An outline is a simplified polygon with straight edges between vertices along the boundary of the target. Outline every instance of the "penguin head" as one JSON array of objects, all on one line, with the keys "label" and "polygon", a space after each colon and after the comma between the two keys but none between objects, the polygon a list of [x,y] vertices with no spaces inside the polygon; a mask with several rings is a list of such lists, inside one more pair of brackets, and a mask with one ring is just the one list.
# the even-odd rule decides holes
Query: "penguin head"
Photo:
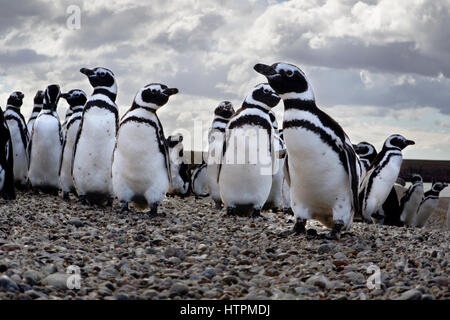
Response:
[{"label": "penguin head", "polygon": [[447,183],[441,182],[434,182],[432,186],[432,191],[436,191],[439,192],[446,188],[448,185]]},{"label": "penguin head", "polygon": [[55,84],[52,84],[47,87],[45,91],[44,99],[43,104],[43,109],[47,109],[49,110],[56,111],[57,105],[59,101],[61,94],[59,85]]},{"label": "penguin head", "polygon": [[416,143],[415,142],[411,140],[407,140],[404,136],[398,134],[394,134],[394,135],[389,136],[385,142],[384,147],[385,147],[389,149],[398,149],[402,150],[405,148],[410,145],[414,145]]},{"label": "penguin head", "polygon": [[167,142],[170,149],[171,148],[175,147],[175,146],[183,141],[183,136],[180,134],[175,134],[177,135],[172,135],[167,138]]},{"label": "penguin head", "polygon": [[184,137],[180,134],[176,134],[168,137],[166,141],[171,154],[171,158],[183,158],[183,146],[182,142]]},{"label": "penguin head", "polygon": [[375,158],[377,154],[377,152],[374,146],[371,144],[367,142],[361,142],[356,145],[353,145],[353,147],[355,151],[360,157],[365,158]]},{"label": "penguin head", "polygon": [[270,85],[266,83],[262,83],[255,86],[250,94],[246,98],[244,103],[247,103],[251,105],[257,105],[269,110],[277,105],[281,99],[275,91]]},{"label": "penguin head", "polygon": [[423,183],[423,179],[422,179],[421,175],[417,174],[413,174],[411,178],[411,182],[412,184]]},{"label": "penguin head", "polygon": [[103,87],[113,89],[114,92],[116,89],[116,82],[115,77],[112,71],[106,68],[102,67],[97,67],[93,69],[83,68],[79,69],[81,73],[85,74],[88,78],[90,83],[94,88]]},{"label": "penguin head", "polygon": [[253,69],[266,77],[270,85],[282,99],[286,100],[289,99],[300,99],[306,101],[315,101],[314,93],[307,79],[305,74],[301,69],[294,65],[280,62],[281,63],[276,63],[271,66],[262,64],[256,64]]},{"label": "penguin head", "polygon": [[41,105],[43,104],[44,96],[44,91],[40,90],[39,89],[36,93],[35,97],[34,98],[34,104],[37,105]]},{"label": "penguin head", "polygon": [[219,103],[214,112],[215,115],[226,119],[230,119],[234,113],[235,111],[233,106],[231,102],[227,101],[223,101]]},{"label": "penguin head", "polygon": [[164,105],[168,102],[170,96],[178,93],[178,89],[174,88],[168,88],[166,85],[158,83],[151,83],[140,89],[136,95],[134,101],[135,104],[142,107],[148,107],[153,109],[157,109]]},{"label": "penguin head", "polygon": [[84,106],[87,100],[87,96],[83,90],[79,89],[73,89],[66,93],[61,93],[61,98],[64,98],[70,106],[71,108],[77,106]]},{"label": "penguin head", "polygon": [[23,102],[24,95],[22,92],[18,91],[11,93],[7,101],[7,104],[12,106],[20,108],[22,106]]}]

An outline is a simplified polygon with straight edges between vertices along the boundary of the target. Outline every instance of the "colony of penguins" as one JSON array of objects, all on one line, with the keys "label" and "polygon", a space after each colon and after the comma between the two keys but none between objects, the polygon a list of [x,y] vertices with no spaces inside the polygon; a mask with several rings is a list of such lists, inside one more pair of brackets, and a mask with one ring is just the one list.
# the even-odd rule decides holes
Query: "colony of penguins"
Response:
[{"label": "colony of penguins", "polygon": [[[130,202],[136,210],[150,210],[150,215],[157,215],[159,206],[166,195],[185,196],[192,192],[196,197],[210,196],[217,211],[225,207],[225,216],[242,215],[262,219],[261,210],[282,211],[295,217],[295,227],[284,234],[304,234],[338,240],[342,232],[350,228],[354,220],[388,225],[422,227],[437,206],[440,192],[448,185],[443,182],[434,182],[430,190],[424,193],[422,177],[417,174],[412,175],[409,189],[400,200],[394,187],[402,162],[402,150],[415,143],[398,134],[389,135],[379,153],[369,142],[353,144],[341,126],[316,105],[313,89],[304,72],[294,64],[276,63],[272,65],[256,64],[253,69],[266,78],[268,82],[256,85],[249,93],[237,111],[229,101],[223,101],[215,108],[213,121],[208,134],[209,146],[207,161],[191,169],[183,160],[183,136],[179,134],[166,138],[157,112],[178,90],[159,83],[148,84],[137,92],[130,108],[120,119],[116,103],[117,87],[115,76],[109,69],[101,67],[80,70],[88,79],[94,90],[89,98],[83,90],[74,89],[62,94],[59,85],[51,84],[43,91],[37,91],[31,116],[27,123],[20,111],[24,97],[22,92],[14,92],[9,96],[5,112],[0,109],[0,194],[6,201],[15,199],[15,189],[49,193],[67,200],[73,193],[84,205],[111,206],[115,198],[120,202],[121,211],[129,211]],[[331,230],[326,234],[318,234],[316,230],[306,228],[306,222],[310,219],[318,220]],[[268,155],[263,164],[261,160],[255,162],[245,156],[242,161],[235,161],[242,154],[250,154],[255,149]],[[57,113],[59,98],[65,99],[70,106],[62,124]],[[284,106],[283,127],[279,128],[273,109],[282,99]],[[233,142],[243,138],[245,143],[241,146]]]}]

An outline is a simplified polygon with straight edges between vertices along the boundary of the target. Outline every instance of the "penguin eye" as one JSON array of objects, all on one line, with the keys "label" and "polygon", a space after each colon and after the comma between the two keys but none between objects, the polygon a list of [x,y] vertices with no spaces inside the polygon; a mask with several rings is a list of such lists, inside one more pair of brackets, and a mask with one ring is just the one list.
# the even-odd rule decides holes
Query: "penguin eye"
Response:
[{"label": "penguin eye", "polygon": [[294,73],[290,70],[288,70],[287,69],[286,74],[288,77],[292,77]]},{"label": "penguin eye", "polygon": [[99,73],[100,77],[103,77],[107,74],[105,72],[101,72]]},{"label": "penguin eye", "polygon": [[266,95],[267,93],[268,95],[269,91],[268,89],[264,89],[263,91]]}]

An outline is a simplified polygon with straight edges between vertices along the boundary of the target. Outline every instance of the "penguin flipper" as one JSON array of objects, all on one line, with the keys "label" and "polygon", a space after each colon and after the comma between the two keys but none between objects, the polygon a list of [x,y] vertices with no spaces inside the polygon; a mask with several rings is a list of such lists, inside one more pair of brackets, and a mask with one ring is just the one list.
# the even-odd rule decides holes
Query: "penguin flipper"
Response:
[{"label": "penguin flipper", "polygon": [[346,162],[347,170],[349,178],[351,194],[353,205],[353,207],[355,214],[359,214],[360,212],[359,184],[359,177],[356,166],[356,161],[359,161],[355,152],[351,144],[344,142],[344,150],[346,157]]},{"label": "penguin flipper", "polygon": [[229,138],[226,132],[225,134],[225,138],[222,145],[222,152],[220,157],[219,158],[218,168],[217,173],[217,183],[219,183],[220,176],[221,172],[223,159],[224,159],[227,148],[227,143]]},{"label": "penguin flipper", "polygon": [[284,167],[283,169],[285,178],[288,185],[290,188],[291,184],[290,175],[288,161],[288,154],[286,153],[285,158],[285,162]]}]

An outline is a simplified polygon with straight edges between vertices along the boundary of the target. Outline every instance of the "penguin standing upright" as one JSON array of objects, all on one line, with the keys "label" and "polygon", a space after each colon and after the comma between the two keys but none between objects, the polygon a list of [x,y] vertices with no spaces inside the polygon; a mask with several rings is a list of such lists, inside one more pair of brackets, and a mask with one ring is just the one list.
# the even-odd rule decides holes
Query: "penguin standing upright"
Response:
[{"label": "penguin standing upright", "polygon": [[222,149],[225,135],[225,129],[228,122],[231,117],[235,112],[232,103],[228,101],[222,101],[216,108],[214,112],[214,117],[210,130],[209,128],[208,138],[209,144],[207,166],[207,176],[209,187],[211,197],[215,204],[215,209],[222,209],[222,200],[220,196],[220,190],[217,178],[218,169],[221,158]]},{"label": "penguin standing upright", "polygon": [[284,101],[284,110],[283,133],[287,151],[286,168],[285,173],[290,187],[291,205],[296,218],[294,229],[295,233],[306,233],[305,227],[307,219],[317,219],[327,226],[333,228],[328,237],[334,239],[339,239],[341,230],[349,228],[352,224],[354,212],[359,212],[358,192],[360,169],[360,164],[349,138],[339,124],[327,114],[317,107],[313,91],[304,72],[294,65],[283,63],[276,63],[271,66],[262,64],[258,64],[254,66],[255,71],[265,76],[272,87]]},{"label": "penguin standing upright", "polygon": [[361,182],[363,180],[370,168],[372,163],[375,159],[377,155],[377,151],[373,145],[367,142],[361,142],[353,146],[355,151],[359,157],[359,159],[361,163]]},{"label": "penguin standing upright", "polygon": [[83,204],[91,204],[104,205],[106,200],[107,205],[112,205],[113,199],[113,192],[111,178],[111,162],[116,139],[116,133],[118,129],[118,109],[115,103],[117,92],[117,86],[114,74],[110,70],[100,67],[92,69],[83,68],[79,71],[86,75],[94,90],[91,96],[86,103],[82,115],[82,117],[75,144],[72,168],[72,174],[76,191],[80,198]]},{"label": "penguin standing upright", "polygon": [[87,100],[87,97],[84,91],[80,89],[75,89],[61,95],[62,98],[66,99],[69,105],[69,109],[72,113],[66,124],[66,129],[64,132],[64,139],[59,172],[60,178],[60,183],[63,194],[63,199],[69,199],[69,192],[75,192],[75,187],[73,182],[72,169],[73,152],[76,138],[81,121],[83,108]]},{"label": "penguin standing upright", "polygon": [[417,213],[415,217],[414,226],[420,228],[424,226],[431,215],[439,203],[439,193],[449,185],[447,183],[437,182],[433,182],[432,187],[429,191],[425,192],[424,197],[419,206]]},{"label": "penguin standing upright", "polygon": [[[361,187],[360,198],[363,218],[369,222],[373,220],[380,220],[384,218],[377,213],[388,197],[398,176],[402,162],[402,150],[410,145],[415,145],[414,141],[408,140],[399,134],[395,134],[388,137],[385,142],[381,151],[373,162],[362,183]],[[398,212],[398,221],[400,218],[400,213]]]},{"label": "penguin standing upright", "polygon": [[183,151],[183,143],[182,145],[183,137],[181,134],[176,135],[167,137],[167,144],[169,152],[170,165],[171,171],[171,184],[169,188],[168,194],[173,195],[185,196],[189,192],[189,187],[190,179],[188,171],[188,167],[183,159],[184,154]]},{"label": "penguin standing upright", "polygon": [[206,162],[202,161],[202,164],[192,172],[191,177],[191,187],[192,191],[196,198],[199,197],[204,197],[209,196],[209,186],[207,178],[207,166]]},{"label": "penguin standing upright", "polygon": [[284,156],[277,156],[285,154],[285,146],[284,142],[280,137],[278,133],[278,123],[275,116],[274,112],[270,110],[269,114],[272,124],[274,131],[274,152],[278,155],[274,157],[275,164],[271,190],[265,204],[264,203],[263,209],[267,210],[271,208],[272,212],[278,212],[278,211],[283,205],[282,193],[283,179]]},{"label": "penguin standing upright", "polygon": [[0,196],[6,200],[12,200],[16,198],[14,186],[13,159],[13,151],[12,142],[9,129],[7,124],[5,120],[3,111],[0,106]]},{"label": "penguin standing upright", "polygon": [[402,198],[401,197],[400,203],[401,221],[407,226],[413,226],[415,217],[419,206],[424,196],[423,181],[422,177],[418,174],[413,174],[411,181],[412,184]]},{"label": "penguin standing upright", "polygon": [[8,99],[7,106],[4,115],[7,124],[9,128],[12,142],[14,159],[14,179],[16,187],[20,189],[26,189],[28,182],[28,159],[27,148],[29,140],[28,132],[24,117],[20,112],[20,108],[23,102],[24,94],[20,92],[13,92]]},{"label": "penguin standing upright", "polygon": [[140,209],[144,209],[150,206],[152,215],[157,214],[157,207],[161,203],[169,188],[171,178],[169,154],[162,126],[156,112],[161,107],[167,103],[170,96],[179,92],[176,88],[169,88],[164,84],[152,83],[139,90],[135,97],[132,106],[122,118],[114,151],[112,166],[112,181],[114,192],[121,204],[121,211],[128,211],[128,205],[131,201]]},{"label": "penguin standing upright", "polygon": [[32,113],[27,123],[27,125],[28,135],[31,137],[32,130],[35,120],[39,114],[42,109],[43,105],[44,93],[44,91],[40,90],[38,90],[34,98],[34,104],[33,108]]},{"label": "penguin standing upright", "polygon": [[48,86],[45,91],[43,108],[36,120],[33,127],[32,134],[28,148],[30,162],[29,169],[29,178],[31,185],[34,190],[38,190],[55,195],[58,195],[59,185],[59,171],[61,158],[62,146],[61,126],[57,111],[57,105],[59,101],[61,93],[58,85],[54,84]]},{"label": "penguin standing upright", "polygon": [[269,195],[272,185],[274,158],[273,137],[274,131],[270,117],[268,112],[279,103],[280,98],[268,84],[258,84],[245,99],[242,105],[231,118],[227,125],[221,163],[218,170],[218,179],[221,197],[227,209],[227,215],[246,214],[250,212],[252,217],[259,217],[261,210]]}]

